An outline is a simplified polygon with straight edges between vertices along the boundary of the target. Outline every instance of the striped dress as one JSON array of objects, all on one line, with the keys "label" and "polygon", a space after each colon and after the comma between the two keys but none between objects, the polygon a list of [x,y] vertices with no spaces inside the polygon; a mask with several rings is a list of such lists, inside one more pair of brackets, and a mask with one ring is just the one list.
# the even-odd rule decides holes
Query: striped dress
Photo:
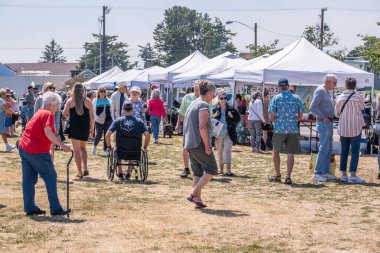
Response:
[{"label": "striped dress", "polygon": [[[364,99],[359,93],[352,90],[345,90],[342,94],[338,96],[336,101],[335,108],[335,114],[339,119],[338,134],[343,137],[355,137],[361,134],[362,129],[365,124],[362,112],[364,109]],[[345,102],[348,98],[354,91],[355,93],[348,101],[343,111],[342,112],[342,108]]]}]

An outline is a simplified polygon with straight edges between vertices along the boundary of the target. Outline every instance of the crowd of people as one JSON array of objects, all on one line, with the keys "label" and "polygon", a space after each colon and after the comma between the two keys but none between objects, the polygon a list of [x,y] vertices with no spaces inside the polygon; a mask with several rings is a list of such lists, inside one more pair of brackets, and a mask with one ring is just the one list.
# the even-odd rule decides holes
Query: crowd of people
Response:
[{"label": "crowd of people", "polygon": [[[166,121],[166,113],[164,103],[160,96],[160,90],[154,87],[149,100],[145,102],[141,99],[141,91],[139,87],[128,88],[126,83],[119,83],[117,89],[109,96],[105,87],[99,87],[96,92],[86,90],[82,83],[77,83],[67,95],[58,94],[53,83],[44,83],[40,94],[30,85],[20,108],[10,89],[0,89],[0,132],[7,151],[16,148],[8,143],[7,138],[13,134],[18,117],[22,119],[23,134],[20,139],[19,146],[23,175],[24,211],[29,215],[46,213],[34,202],[34,186],[39,175],[45,181],[52,215],[66,214],[71,211],[62,208],[57,197],[57,175],[54,168],[54,153],[57,148],[67,152],[71,150],[66,141],[65,135],[70,139],[77,169],[77,180],[90,175],[86,145],[90,138],[93,142],[90,155],[96,155],[98,144],[103,140],[101,155],[107,156],[111,147],[111,135],[123,128],[137,127],[135,132],[145,136],[144,149],[148,148],[150,137],[148,129],[151,127],[154,145],[159,143],[160,121]],[[292,172],[294,165],[294,155],[300,153],[299,122],[303,116],[304,108],[299,97],[289,89],[289,82],[285,77],[278,81],[279,93],[271,99],[266,88],[263,93],[253,93],[248,105],[240,94],[236,95],[236,103],[232,104],[227,101],[227,92],[222,88],[217,88],[207,81],[200,81],[187,91],[180,104],[175,130],[183,133],[183,160],[184,170],[180,177],[186,178],[193,173],[193,190],[187,198],[199,208],[207,207],[201,196],[203,187],[216,175],[234,176],[232,169],[232,147],[238,142],[236,125],[247,117],[251,138],[252,152],[263,153],[270,147],[273,151],[274,174],[268,177],[269,182],[281,182],[280,153],[284,151],[287,155],[287,169],[284,184],[292,184]],[[337,85],[337,76],[329,74],[324,77],[323,84],[316,89],[309,109],[316,117],[316,124],[319,135],[319,150],[314,173],[312,179],[321,182],[336,180],[336,176],[330,174],[330,159],[332,151],[334,117],[339,118],[338,130],[341,145],[340,182],[365,183],[356,173],[359,159],[360,140],[364,123],[362,112],[364,108],[364,99],[356,90],[356,79],[348,78],[345,83],[345,90],[334,102],[331,92]],[[127,179],[132,175],[129,167],[125,174],[119,165],[116,174],[121,179]],[[376,123],[380,123],[380,103],[377,103],[375,114]],[[347,172],[347,165],[349,152],[351,156],[349,176]],[[380,134],[380,124],[375,124],[375,133]],[[217,160],[213,155],[213,146],[217,153]],[[380,154],[377,161],[380,167]],[[268,138],[272,130],[273,136]]]}]

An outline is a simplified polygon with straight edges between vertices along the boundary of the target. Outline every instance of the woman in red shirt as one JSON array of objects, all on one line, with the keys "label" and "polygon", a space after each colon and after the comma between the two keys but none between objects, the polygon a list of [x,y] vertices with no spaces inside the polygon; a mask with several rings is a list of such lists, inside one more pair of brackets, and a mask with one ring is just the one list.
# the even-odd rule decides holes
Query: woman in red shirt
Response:
[{"label": "woman in red shirt", "polygon": [[148,102],[148,108],[150,116],[150,121],[151,121],[154,140],[154,144],[158,144],[159,132],[159,128],[161,120],[165,120],[166,114],[163,101],[160,98],[160,93],[158,89],[156,89],[152,91],[151,98]]},{"label": "woman in red shirt", "polygon": [[43,107],[34,114],[33,118],[29,121],[21,138],[19,144],[19,150],[22,166],[22,182],[24,206],[24,210],[27,215],[38,215],[47,213],[40,209],[35,202],[35,185],[38,179],[39,174],[44,181],[46,186],[50,207],[50,211],[51,215],[65,215],[71,211],[63,209],[59,201],[57,193],[57,176],[51,156],[50,151],[50,147],[51,143],[60,146],[66,152],[70,152],[70,147],[64,144],[55,136],[54,117],[54,113],[58,110],[60,99],[58,94],[51,92],[45,92],[42,98]]}]

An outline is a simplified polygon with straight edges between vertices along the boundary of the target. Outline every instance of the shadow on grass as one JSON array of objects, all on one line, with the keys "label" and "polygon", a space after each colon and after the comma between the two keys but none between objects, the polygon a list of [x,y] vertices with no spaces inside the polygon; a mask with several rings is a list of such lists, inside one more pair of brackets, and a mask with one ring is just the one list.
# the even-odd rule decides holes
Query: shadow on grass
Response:
[{"label": "shadow on grass", "polygon": [[139,180],[114,180],[116,181],[111,181],[115,184],[123,184],[140,185],[155,185],[160,183],[156,181],[154,181],[148,180],[144,182],[143,182]]},{"label": "shadow on grass", "polygon": [[[61,184],[65,184],[68,182],[65,180],[58,180],[57,183]],[[74,184],[74,182],[70,181],[69,184]]]},{"label": "shadow on grass", "polygon": [[[74,178],[73,181],[76,182],[81,182],[96,183],[101,183],[108,182],[108,180],[104,179],[100,179],[88,177],[83,177],[82,179]],[[64,182],[66,182],[65,180]]]},{"label": "shadow on grass", "polygon": [[311,188],[318,189],[326,187],[324,184],[314,184],[310,183],[302,184],[296,184],[294,183],[290,186],[293,188]]},{"label": "shadow on grass", "polygon": [[229,210],[218,210],[206,208],[207,209],[200,209],[200,210],[202,213],[212,215],[224,217],[236,217],[249,216],[247,213],[239,211]]},{"label": "shadow on grass", "polygon": [[368,183],[358,184],[352,183],[342,182],[338,182],[337,185],[340,186],[358,186],[373,187],[380,187],[380,184],[374,183]]},{"label": "shadow on grass", "polygon": [[0,209],[7,207],[5,206],[7,205],[0,204]]},{"label": "shadow on grass", "polygon": [[61,216],[62,217],[55,217],[43,216],[39,216],[33,215],[35,216],[30,216],[31,219],[38,222],[47,222],[58,223],[77,224],[85,222],[87,220],[81,219],[72,219]]},{"label": "shadow on grass", "polygon": [[174,144],[170,143],[163,143],[159,142],[159,143],[155,145],[161,146],[159,145],[170,146]]},{"label": "shadow on grass", "polygon": [[218,177],[216,178],[212,178],[211,180],[212,182],[225,183],[229,183],[233,180],[230,178],[222,177]]},{"label": "shadow on grass", "polygon": [[157,162],[152,161],[154,162],[150,161],[149,160],[148,165],[154,165],[152,166],[157,165]]}]

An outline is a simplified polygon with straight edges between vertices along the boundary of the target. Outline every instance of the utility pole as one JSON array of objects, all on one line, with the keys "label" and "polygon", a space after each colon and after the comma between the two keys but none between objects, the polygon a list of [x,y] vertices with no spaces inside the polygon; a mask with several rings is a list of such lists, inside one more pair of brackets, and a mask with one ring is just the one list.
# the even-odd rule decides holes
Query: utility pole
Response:
[{"label": "utility pole", "polygon": [[254,50],[257,50],[257,24],[256,22],[254,27],[255,33],[255,47],[256,49]]},{"label": "utility pole", "polygon": [[324,27],[324,12],[327,11],[327,8],[322,8],[321,11],[321,22],[320,37],[320,50],[323,50],[323,43]]},{"label": "utility pole", "polygon": [[106,13],[108,8],[107,6],[103,6],[103,15],[102,20],[103,32],[102,37],[103,35],[102,44],[102,51],[103,55],[102,60],[102,73],[106,71],[106,35],[105,31],[106,19]]}]

